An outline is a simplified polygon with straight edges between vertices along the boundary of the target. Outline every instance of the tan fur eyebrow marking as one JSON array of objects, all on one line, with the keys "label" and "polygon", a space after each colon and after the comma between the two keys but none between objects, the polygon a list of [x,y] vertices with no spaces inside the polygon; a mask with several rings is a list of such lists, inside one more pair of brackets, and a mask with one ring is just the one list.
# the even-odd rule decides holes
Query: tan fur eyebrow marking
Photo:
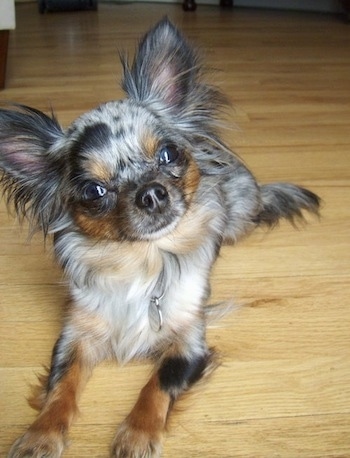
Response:
[{"label": "tan fur eyebrow marking", "polygon": [[148,158],[153,159],[157,152],[159,148],[159,143],[158,139],[154,136],[149,134],[145,134],[142,139],[141,142],[143,152]]},{"label": "tan fur eyebrow marking", "polygon": [[97,181],[107,183],[113,179],[113,171],[105,164],[101,161],[95,159],[89,161],[87,166],[86,169],[90,176]]}]

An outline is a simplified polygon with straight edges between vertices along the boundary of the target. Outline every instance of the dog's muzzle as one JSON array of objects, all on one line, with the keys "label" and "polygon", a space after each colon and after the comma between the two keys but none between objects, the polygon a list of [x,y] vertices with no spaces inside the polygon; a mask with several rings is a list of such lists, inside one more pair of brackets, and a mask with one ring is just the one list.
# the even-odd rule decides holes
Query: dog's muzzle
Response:
[{"label": "dog's muzzle", "polygon": [[147,212],[151,214],[162,213],[168,205],[169,201],[169,195],[167,189],[159,183],[155,182],[144,186],[138,191],[136,195],[135,202],[138,208]]}]

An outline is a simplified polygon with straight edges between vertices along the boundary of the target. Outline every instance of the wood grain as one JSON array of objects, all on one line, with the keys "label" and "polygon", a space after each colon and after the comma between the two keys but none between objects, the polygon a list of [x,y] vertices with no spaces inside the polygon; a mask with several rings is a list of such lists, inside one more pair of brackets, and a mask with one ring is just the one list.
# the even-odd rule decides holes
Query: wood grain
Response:
[{"label": "wood grain", "polygon": [[[184,401],[172,421],[164,449],[164,457],[283,457],[350,457],[350,79],[350,37],[348,27],[331,15],[243,10],[223,11],[218,8],[202,7],[192,14],[182,12],[180,5],[144,4],[114,5],[101,3],[98,12],[85,12],[39,15],[35,3],[17,5],[17,29],[10,34],[6,90],[0,93],[0,105],[18,101],[47,111],[53,106],[62,124],[67,125],[78,115],[101,102],[123,96],[118,83],[120,72],[117,56],[118,47],[133,51],[136,39],[152,24],[167,13],[203,50],[209,67],[217,70],[213,77],[232,100],[234,111],[229,121],[233,128],[224,130],[224,137],[246,161],[261,181],[290,180],[309,187],[323,197],[322,220],[311,220],[309,227],[296,231],[285,223],[271,233],[259,231],[236,247],[225,247],[213,273],[213,301],[233,301],[241,306],[209,330],[208,338],[223,354],[223,363],[209,384]],[[21,231],[2,203],[0,209],[0,440],[0,456],[5,456],[10,445],[35,416],[24,400],[42,364],[49,364],[52,346],[58,334],[64,309],[65,291],[60,272],[53,263],[49,243],[45,247],[39,234],[28,244],[25,226]],[[131,364],[120,369],[112,364],[103,364],[95,372],[82,398],[81,416],[72,430],[67,457],[106,457],[116,426],[130,410],[152,368],[147,364]]]}]

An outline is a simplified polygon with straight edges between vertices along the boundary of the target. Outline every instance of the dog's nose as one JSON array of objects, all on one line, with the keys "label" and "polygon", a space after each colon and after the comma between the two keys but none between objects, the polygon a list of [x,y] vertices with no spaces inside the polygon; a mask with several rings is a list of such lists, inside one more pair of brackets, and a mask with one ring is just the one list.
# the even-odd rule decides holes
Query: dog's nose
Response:
[{"label": "dog's nose", "polygon": [[165,187],[158,183],[152,183],[143,187],[137,192],[136,197],[136,204],[140,209],[145,210],[150,213],[158,213],[162,212],[167,205],[169,200],[168,193]]}]

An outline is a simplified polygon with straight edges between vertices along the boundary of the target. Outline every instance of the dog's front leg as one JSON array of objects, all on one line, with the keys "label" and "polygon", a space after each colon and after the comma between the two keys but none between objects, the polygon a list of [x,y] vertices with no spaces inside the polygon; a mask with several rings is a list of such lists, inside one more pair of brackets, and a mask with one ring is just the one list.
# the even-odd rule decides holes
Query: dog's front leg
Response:
[{"label": "dog's front leg", "polygon": [[214,352],[206,348],[201,353],[193,354],[186,353],[186,357],[180,353],[174,354],[173,351],[164,357],[160,366],[142,390],[134,407],[117,431],[112,447],[111,456],[117,458],[153,458],[161,456],[162,436],[165,429],[168,416],[175,400],[208,372],[210,368],[214,367],[215,357]]},{"label": "dog's front leg", "polygon": [[9,458],[57,458],[61,456],[65,446],[65,440],[69,427],[77,412],[77,402],[79,395],[91,372],[92,364],[87,362],[87,352],[85,346],[80,342],[72,340],[69,334],[64,329],[56,344],[53,353],[51,367],[48,377],[41,377],[41,385],[37,390],[36,396],[29,402],[40,411],[38,416],[26,433],[15,441],[9,453]]}]

